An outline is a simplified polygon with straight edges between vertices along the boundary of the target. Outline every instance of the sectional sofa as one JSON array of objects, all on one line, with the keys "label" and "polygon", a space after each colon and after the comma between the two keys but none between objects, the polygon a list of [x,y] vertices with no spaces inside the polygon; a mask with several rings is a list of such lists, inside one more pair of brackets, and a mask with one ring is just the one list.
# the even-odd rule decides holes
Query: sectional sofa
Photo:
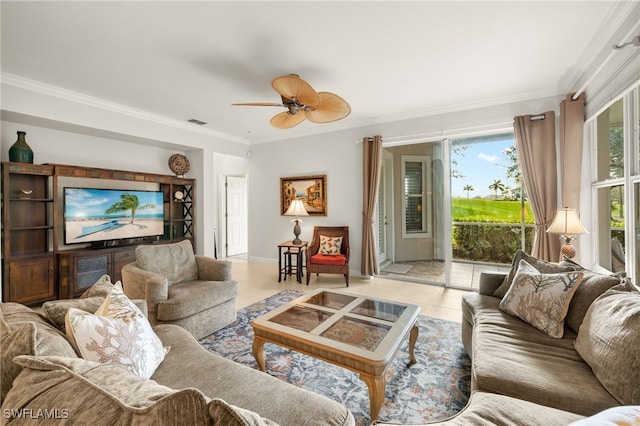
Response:
[{"label": "sectional sofa", "polygon": [[[474,425],[520,425],[524,426],[640,424],[640,292],[623,275],[595,273],[567,259],[558,264],[541,261],[520,251],[515,256],[509,275],[482,273],[478,292],[465,294],[462,299],[462,342],[472,361],[472,395],[465,409],[451,419],[431,425],[463,426]],[[556,315],[556,321],[552,323],[539,320],[544,314]],[[539,295],[550,292],[553,282],[559,291],[547,299]],[[525,294],[523,300],[514,299],[514,294]],[[526,287],[531,284],[533,291],[527,292]],[[508,305],[516,306],[515,313]]]},{"label": "sectional sofa", "polygon": [[[42,314],[18,303],[0,303],[0,380],[1,424],[52,424],[103,425],[178,425],[305,425],[350,426],[355,424],[352,414],[342,405],[322,396],[302,389],[261,372],[215,355],[203,348],[187,330],[172,324],[158,325],[152,328],[166,352],[162,361],[149,379],[138,376],[117,364],[88,361],[80,357],[62,330],[71,326],[65,318],[72,308],[87,313],[95,312],[103,305],[106,295],[101,291],[92,287],[93,292],[80,299],[46,302]],[[145,301],[137,301],[141,312],[145,311]]]}]

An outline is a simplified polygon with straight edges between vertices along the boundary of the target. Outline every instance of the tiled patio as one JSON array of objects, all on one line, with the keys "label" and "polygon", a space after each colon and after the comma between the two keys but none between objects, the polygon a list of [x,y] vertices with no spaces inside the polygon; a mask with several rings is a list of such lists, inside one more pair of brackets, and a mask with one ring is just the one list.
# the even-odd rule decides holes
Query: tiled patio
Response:
[{"label": "tiled patio", "polygon": [[[443,284],[445,280],[445,272],[444,261],[410,261],[408,262],[398,262],[386,264],[381,268],[380,276],[392,279],[432,284]],[[449,286],[461,288],[478,288],[480,275],[481,272],[500,272],[507,273],[511,265],[469,262],[465,261],[452,261],[449,277],[450,281]],[[406,272],[403,271],[409,268]]]}]

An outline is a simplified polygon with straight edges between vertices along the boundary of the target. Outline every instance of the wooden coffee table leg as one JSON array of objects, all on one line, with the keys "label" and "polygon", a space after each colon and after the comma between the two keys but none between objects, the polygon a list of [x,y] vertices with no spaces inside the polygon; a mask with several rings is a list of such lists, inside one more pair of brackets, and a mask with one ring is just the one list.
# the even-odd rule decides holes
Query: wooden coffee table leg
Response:
[{"label": "wooden coffee table leg", "polygon": [[417,361],[415,357],[414,350],[415,344],[417,340],[419,331],[419,327],[416,323],[412,328],[410,332],[409,341],[409,346],[410,362],[407,364],[410,366],[416,363]]},{"label": "wooden coffee table leg", "polygon": [[262,339],[254,335],[254,339],[252,347],[252,351],[255,358],[258,364],[260,371],[265,371],[264,349],[265,340]]},{"label": "wooden coffee table leg", "polygon": [[363,373],[361,373],[360,377],[367,385],[369,389],[370,399],[370,407],[371,423],[378,419],[379,413],[380,410],[385,397],[385,391],[386,381],[384,376],[375,376]]}]

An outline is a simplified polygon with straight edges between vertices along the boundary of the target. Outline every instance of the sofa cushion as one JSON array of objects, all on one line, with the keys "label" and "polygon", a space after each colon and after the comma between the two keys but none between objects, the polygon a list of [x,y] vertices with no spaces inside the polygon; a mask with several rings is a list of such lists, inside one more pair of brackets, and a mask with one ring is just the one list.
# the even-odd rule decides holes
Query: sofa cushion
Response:
[{"label": "sofa cushion", "polygon": [[162,324],[153,328],[164,344],[173,347],[151,378],[158,383],[177,389],[195,387],[211,398],[220,398],[233,405],[252,411],[281,425],[309,426],[318,424],[320,418],[325,426],[343,426],[355,424],[352,414],[341,404],[318,394],[296,387],[277,378],[207,351],[191,334],[182,328],[171,324]]},{"label": "sofa cushion", "polygon": [[65,333],[65,318],[67,313],[70,308],[78,309],[87,312],[94,313],[103,303],[105,299],[105,296],[94,296],[78,299],[66,299],[43,302],[42,309],[47,318],[61,331]]},{"label": "sofa cushion", "polygon": [[519,267],[520,261],[524,260],[540,272],[546,274],[568,272],[578,270],[583,268],[568,264],[558,264],[545,261],[529,255],[522,250],[518,250],[515,254],[513,259],[511,268],[509,272],[505,277],[502,284],[496,289],[493,295],[496,297],[503,298],[507,292],[511,285]]},{"label": "sofa cushion", "polygon": [[589,415],[620,404],[601,384],[574,348],[576,333],[567,327],[562,339],[553,338],[517,318],[498,310],[486,310],[477,314],[473,335],[472,386],[476,390],[502,394],[582,415]]},{"label": "sofa cushion", "polygon": [[[567,425],[572,422],[583,418],[583,416],[536,404],[523,400],[502,395],[480,392],[472,392],[466,407],[454,416],[445,420],[414,426],[494,426],[498,425],[511,426],[536,426]],[[378,422],[377,426],[397,426],[397,423]]]},{"label": "sofa cushion", "polygon": [[[102,364],[84,360],[58,357],[42,357],[20,356],[15,361],[24,368],[3,404],[1,409],[31,409],[34,413],[43,408],[58,409],[57,415],[73,424],[152,425],[211,425],[207,408],[208,399],[200,392],[194,389],[174,390],[150,380],[139,378],[116,364]],[[12,424],[12,419],[8,419],[6,424]],[[16,419],[16,423],[21,424],[20,419]]]},{"label": "sofa cushion", "polygon": [[343,237],[335,237],[320,235],[320,239],[319,252],[317,253],[324,255],[337,255],[341,254],[341,249]]},{"label": "sofa cushion", "polygon": [[212,308],[230,300],[236,300],[238,292],[238,283],[231,281],[188,281],[171,285],[168,290],[168,300],[158,303],[157,310],[157,318],[161,321],[172,321],[184,318]]},{"label": "sofa cushion", "polygon": [[149,378],[164,358],[165,352],[162,343],[153,331],[149,322],[143,314],[124,294],[120,282],[113,286],[111,293],[97,311],[95,315],[73,308],[68,311],[66,319],[67,333],[70,341],[75,342],[84,359],[104,363],[115,363],[123,366],[133,373],[144,378]]},{"label": "sofa cushion", "polygon": [[81,298],[100,297],[105,298],[110,294],[113,284],[109,275],[104,275],[100,278],[79,297]]},{"label": "sofa cushion", "polygon": [[268,419],[263,418],[259,415],[249,410],[234,406],[221,399],[213,399],[208,406],[210,415],[214,425],[218,424],[228,426],[278,426],[276,423]]},{"label": "sofa cushion", "polygon": [[517,316],[552,337],[561,338],[564,331],[564,321],[572,296],[580,284],[583,276],[582,272],[573,272],[549,274],[542,274],[523,259],[520,263],[511,286],[499,305],[500,309],[512,315]]},{"label": "sofa cushion", "polygon": [[608,290],[594,301],[587,312],[577,337],[575,346],[577,351],[591,367],[595,375],[603,385],[621,404],[630,405],[640,405],[640,358],[639,354],[640,342],[640,293],[634,290],[629,291],[619,286]]},{"label": "sofa cushion", "polygon": [[620,284],[622,279],[617,275],[609,275],[601,274],[588,270],[584,270],[583,274],[583,279],[580,285],[574,294],[570,304],[566,318],[566,322],[574,331],[579,332],[579,328],[583,321],[587,311],[595,299],[610,288]]},{"label": "sofa cushion", "polygon": [[15,303],[0,303],[0,402],[3,400],[22,368],[13,362],[14,357],[21,355],[60,355],[70,357],[76,357],[77,355],[62,333],[49,324],[34,311],[22,305]]},{"label": "sofa cushion", "polygon": [[167,278],[169,285],[186,281],[198,280],[198,271],[192,244],[188,239],[177,243],[156,245],[140,245],[135,249],[137,265],[144,270],[156,273]]}]

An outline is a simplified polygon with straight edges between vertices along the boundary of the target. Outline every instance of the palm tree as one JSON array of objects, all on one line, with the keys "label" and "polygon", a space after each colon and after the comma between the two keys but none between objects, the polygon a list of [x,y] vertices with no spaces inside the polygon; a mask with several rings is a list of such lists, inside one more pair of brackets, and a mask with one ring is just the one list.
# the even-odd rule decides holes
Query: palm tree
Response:
[{"label": "palm tree", "polygon": [[469,197],[469,192],[475,190],[473,186],[469,184],[468,184],[463,187],[463,192],[464,190],[467,194],[467,200]]},{"label": "palm tree", "polygon": [[136,212],[139,210],[157,207],[153,204],[139,205],[139,200],[137,196],[133,194],[126,193],[121,195],[121,201],[116,202],[105,211],[105,215],[106,214],[116,213],[126,211],[131,211],[131,223],[133,223]]},{"label": "palm tree", "polygon": [[496,199],[498,199],[498,191],[502,191],[501,192],[505,190],[505,184],[501,182],[502,181],[498,179],[494,179],[493,183],[488,186],[489,189],[494,191],[496,196]]}]

